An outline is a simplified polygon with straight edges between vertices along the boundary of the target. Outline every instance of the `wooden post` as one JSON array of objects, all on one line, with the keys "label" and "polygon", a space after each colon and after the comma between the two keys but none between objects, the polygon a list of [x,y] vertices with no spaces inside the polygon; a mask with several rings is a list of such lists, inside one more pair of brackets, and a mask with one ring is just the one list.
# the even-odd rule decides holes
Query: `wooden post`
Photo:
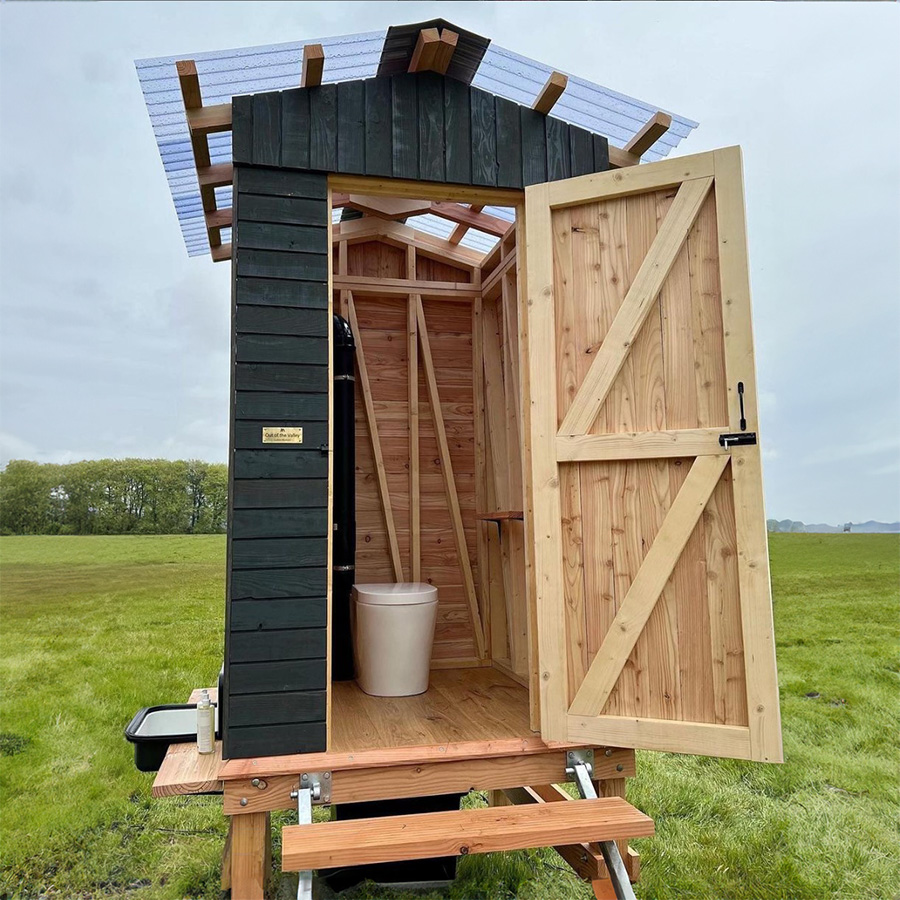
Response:
[{"label": "wooden post", "polygon": [[237,900],[264,900],[268,871],[266,863],[270,853],[270,814],[266,812],[242,814],[231,818],[232,841],[231,846],[231,885],[232,897]]},{"label": "wooden post", "polygon": [[226,892],[231,890],[232,882],[231,872],[232,864],[233,817],[228,817],[228,830],[223,850],[222,858],[221,877],[220,883],[222,891]]},{"label": "wooden post", "polygon": [[[419,295],[410,294],[407,303],[408,398],[410,483],[409,516],[411,581],[417,582],[421,581],[421,520],[419,425],[418,338],[417,306],[420,301]],[[407,278],[412,281],[416,280],[416,251],[413,246],[407,246]]]}]

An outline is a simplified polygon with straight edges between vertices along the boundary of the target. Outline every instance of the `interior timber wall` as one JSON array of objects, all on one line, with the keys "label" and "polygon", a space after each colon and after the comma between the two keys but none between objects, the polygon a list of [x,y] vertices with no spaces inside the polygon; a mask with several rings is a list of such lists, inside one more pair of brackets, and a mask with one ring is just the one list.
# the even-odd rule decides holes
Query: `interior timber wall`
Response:
[{"label": "interior timber wall", "polygon": [[[420,568],[414,564],[416,551],[411,520],[409,298],[368,294],[366,285],[357,285],[352,295],[358,327],[354,339],[362,347],[389,496],[391,515],[400,556],[400,574],[395,572],[381,494],[370,426],[367,420],[361,378],[357,377],[357,583],[422,580],[438,587],[439,607],[433,654],[434,666],[476,664],[480,661],[466,594],[465,580],[453,536],[453,526],[420,349],[413,350],[418,408],[418,428]],[[472,302],[425,298],[422,302],[466,544],[467,558],[474,584],[478,583],[473,385]],[[473,272],[377,241],[351,244],[346,249],[346,275],[370,278],[373,286],[381,279],[406,279],[408,274],[423,281],[470,283]],[[335,271],[341,271],[340,250],[335,248]]]},{"label": "interior timber wall", "polygon": [[532,658],[527,609],[522,455],[521,396],[518,329],[518,284],[516,234],[513,228],[486,258],[481,269],[482,296],[476,305],[476,365],[480,368],[476,382],[476,396],[481,398],[476,422],[478,453],[483,471],[482,494],[477,505],[481,513],[479,536],[479,557],[482,561],[482,591],[490,611],[491,633],[491,655],[494,665],[529,686]]}]

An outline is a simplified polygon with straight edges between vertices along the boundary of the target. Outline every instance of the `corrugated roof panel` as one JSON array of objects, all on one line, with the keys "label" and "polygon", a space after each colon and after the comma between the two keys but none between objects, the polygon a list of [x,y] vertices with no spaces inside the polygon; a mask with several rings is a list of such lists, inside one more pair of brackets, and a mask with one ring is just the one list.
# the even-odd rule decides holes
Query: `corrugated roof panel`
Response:
[{"label": "corrugated roof panel", "polygon": [[[196,175],[175,64],[178,59],[193,58],[196,63],[205,106],[231,101],[232,96],[293,88],[299,85],[303,48],[308,43],[321,43],[325,51],[324,81],[333,82],[375,77],[386,32],[381,31],[272,45],[136,60],[137,73],[188,253],[192,256],[208,254],[209,249]],[[658,108],[570,74],[568,87],[554,108],[553,116],[608,137],[613,145],[623,147]],[[472,83],[497,95],[530,106],[553,68],[491,44]],[[648,161],[664,158],[698,123],[673,114],[673,123],[666,135],[644,156]],[[213,164],[231,160],[231,132],[209,135],[210,157]],[[453,224],[429,215],[409,222],[429,233],[448,236]],[[488,250],[496,241],[480,233],[469,231],[463,244]],[[230,205],[231,189],[216,188],[217,202],[223,207]]]}]

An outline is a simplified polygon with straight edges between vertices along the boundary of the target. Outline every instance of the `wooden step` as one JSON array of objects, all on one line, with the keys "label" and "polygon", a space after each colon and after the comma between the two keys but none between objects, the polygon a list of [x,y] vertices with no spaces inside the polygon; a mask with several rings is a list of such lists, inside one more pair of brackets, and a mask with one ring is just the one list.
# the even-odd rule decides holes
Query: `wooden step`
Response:
[{"label": "wooden step", "polygon": [[649,836],[654,833],[653,821],[618,796],[541,805],[468,809],[456,811],[328,822],[309,825],[288,826],[283,829],[282,870],[292,871],[500,851]]}]

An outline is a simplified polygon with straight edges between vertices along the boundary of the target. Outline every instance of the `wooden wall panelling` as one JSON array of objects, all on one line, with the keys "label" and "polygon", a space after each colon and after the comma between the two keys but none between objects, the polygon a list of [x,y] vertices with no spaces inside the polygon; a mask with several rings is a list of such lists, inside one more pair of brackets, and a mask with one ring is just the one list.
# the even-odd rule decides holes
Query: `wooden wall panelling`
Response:
[{"label": "wooden wall panelling", "polygon": [[352,292],[348,292],[348,308],[350,325],[355,337],[357,370],[359,377],[359,389],[361,393],[375,465],[377,482],[395,582],[404,582],[403,571],[388,484],[379,430],[369,377],[364,348],[364,342],[357,317]]},{"label": "wooden wall panelling", "polygon": [[[491,469],[496,510],[508,511],[516,504],[512,457],[518,452],[518,439],[510,429],[510,419],[504,367],[505,363],[502,312],[496,299],[484,303],[482,312],[483,324],[485,399],[487,429],[490,435]],[[504,602],[504,613],[510,670],[520,677],[526,675],[528,655],[525,598],[523,590],[524,560],[521,539],[522,523],[504,520],[497,522],[498,539]]]},{"label": "wooden wall panelling", "polygon": [[[518,338],[518,321],[516,313],[516,289],[514,270],[503,275],[500,308],[503,372],[504,402],[507,435],[509,510],[516,512],[523,510],[524,494],[522,474],[521,429],[519,419]],[[511,608],[510,618],[515,632],[513,663],[513,670],[520,678],[527,679],[529,670],[528,614],[525,579],[524,521],[511,519],[500,524],[502,537],[508,549],[506,555],[508,562],[510,591],[507,600]]]},{"label": "wooden wall panelling", "polygon": [[[433,667],[479,665],[459,563],[452,536],[452,526],[425,377],[420,365],[415,382],[416,394],[411,396],[409,297],[354,297],[357,321],[364,345],[400,554],[404,561],[412,558],[414,538],[409,422],[410,396],[417,398],[419,410],[419,524],[422,580],[436,585],[439,593],[438,619],[433,656]],[[472,380],[471,312],[466,304],[423,301],[433,332],[431,346],[466,541],[469,546],[473,575],[481,579],[476,547],[474,435]],[[394,581],[365,419],[361,400],[358,411],[357,497],[358,513],[357,578],[361,581]],[[348,273],[376,283],[379,277],[403,277],[410,271],[412,248],[400,250],[379,241],[372,240],[348,246]],[[472,276],[466,270],[416,254],[416,274],[421,278],[466,283]]]},{"label": "wooden wall panelling", "polygon": [[422,300],[418,297],[417,314],[420,346],[422,353],[422,361],[441,462],[441,468],[444,480],[459,564],[462,572],[464,587],[478,654],[483,659],[486,654],[486,646],[471,568],[468,545],[465,536],[444,422],[425,315]]},{"label": "wooden wall panelling", "polygon": [[[486,432],[485,421],[483,364],[482,299],[479,295],[472,305],[472,351],[474,423],[475,427],[475,489],[476,511],[486,510],[487,484]],[[486,529],[490,523],[479,522],[476,540],[476,557],[479,579],[479,595],[482,618],[489,655],[493,658],[495,640],[491,598],[489,547]]]},{"label": "wooden wall panelling", "polygon": [[234,163],[277,164],[276,153],[282,165],[350,175],[359,174],[462,185],[499,186],[518,190],[527,185],[588,172],[604,171],[609,167],[607,139],[468,85],[429,71],[296,89],[282,92],[233,98]]},{"label": "wooden wall panelling", "polygon": [[[231,418],[230,506],[228,544],[225,687],[221,701],[225,757],[249,756],[261,750],[286,753],[322,750],[325,746],[327,663],[326,645],[328,550],[328,454],[319,449],[329,444],[329,338],[327,177],[277,169],[248,169],[236,165],[234,175],[233,373]],[[276,723],[248,716],[248,705],[263,708],[289,688],[299,696],[292,719]],[[262,426],[290,424],[304,427],[304,444],[276,445],[262,443]],[[318,226],[292,223],[291,207],[298,200],[319,211]]]}]

